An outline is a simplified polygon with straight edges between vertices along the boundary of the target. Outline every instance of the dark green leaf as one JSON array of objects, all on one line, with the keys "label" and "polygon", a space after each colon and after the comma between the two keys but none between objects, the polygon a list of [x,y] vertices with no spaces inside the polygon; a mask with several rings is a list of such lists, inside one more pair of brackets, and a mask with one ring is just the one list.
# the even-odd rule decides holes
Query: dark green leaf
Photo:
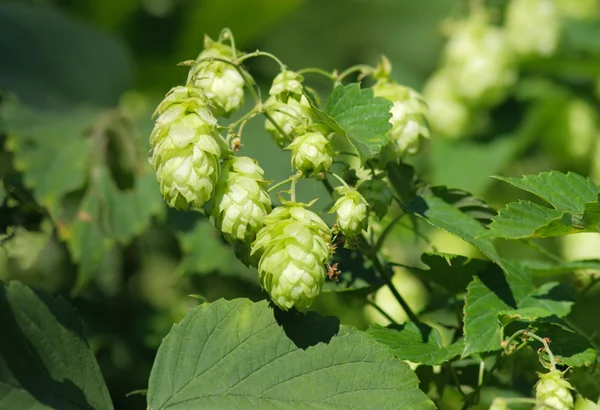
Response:
[{"label": "dark green leaf", "polygon": [[[372,291],[383,285],[383,281],[379,275],[375,270],[371,261],[365,258],[364,254],[358,250],[352,250],[341,247],[338,247],[330,263],[332,265],[337,263],[340,274],[337,282],[329,279],[325,281],[323,291],[334,291],[338,292],[343,291],[350,291],[362,289],[368,291]],[[392,270],[388,267],[388,275],[393,276]]]},{"label": "dark green leaf", "polygon": [[[555,358],[557,364],[572,367],[593,367],[596,363],[596,358],[597,352],[590,345],[589,341],[579,334],[569,329],[565,326],[561,326],[554,324],[541,322],[532,324],[531,327],[537,336],[550,339],[550,348]],[[537,349],[543,347],[541,343],[537,341],[532,341],[532,348]]]},{"label": "dark green leaf", "polygon": [[368,159],[376,157],[384,146],[388,143],[387,133],[391,128],[390,120],[391,116],[390,111],[392,105],[390,101],[380,97],[374,97],[372,89],[361,89],[359,83],[352,83],[346,86],[338,85],[328,98],[325,111],[343,131],[360,156],[363,163]]},{"label": "dark green leaf", "polygon": [[0,285],[0,348],[0,407],[4,409],[113,409],[111,400],[93,353],[83,335],[82,326],[73,308],[65,301],[31,289],[17,281]]},{"label": "dark green leaf", "polygon": [[149,409],[237,409],[244,408],[329,409],[351,407],[357,409],[389,408],[434,409],[433,403],[418,387],[418,379],[406,364],[394,358],[390,349],[378,343],[369,336],[350,327],[340,326],[337,319],[312,313],[305,315],[275,311],[265,302],[253,303],[248,300],[238,299],[233,301],[221,300],[192,309],[180,324],[175,325],[160,347],[149,381],[148,397]]},{"label": "dark green leaf", "polygon": [[464,349],[464,342],[461,341],[445,346],[441,336],[437,329],[424,325],[419,326],[411,322],[398,326],[384,327],[377,325],[370,328],[367,332],[374,337],[377,341],[390,347],[398,358],[416,363],[427,365],[440,365],[461,354]]}]

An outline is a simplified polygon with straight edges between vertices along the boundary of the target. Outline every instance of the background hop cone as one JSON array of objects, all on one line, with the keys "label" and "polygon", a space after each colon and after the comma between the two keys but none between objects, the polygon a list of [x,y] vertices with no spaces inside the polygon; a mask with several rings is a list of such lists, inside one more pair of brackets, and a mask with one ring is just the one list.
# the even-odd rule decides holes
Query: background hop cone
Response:
[{"label": "background hop cone", "polygon": [[536,410],[572,410],[574,407],[573,397],[570,392],[573,388],[569,382],[563,378],[564,373],[556,369],[552,369],[547,373],[538,373],[540,379],[536,385]]},{"label": "background hop cone", "polygon": [[184,210],[194,207],[199,208],[212,197],[219,174],[219,162],[222,152],[227,149],[215,129],[216,121],[205,102],[201,91],[192,87],[175,87],[163,100],[155,112],[159,115],[150,139],[151,147],[149,161],[156,173],[161,192],[169,206]]},{"label": "background hop cone", "polygon": [[[220,61],[202,61],[192,68],[195,75],[194,85],[202,90],[210,102],[217,116],[228,116],[239,109],[243,102],[244,90],[244,79],[235,67],[231,64]],[[234,53],[231,47],[223,44],[217,43],[206,37],[204,46],[205,48],[198,57],[198,60],[214,57],[230,60],[232,60]]]},{"label": "background hop cone", "polygon": [[313,112],[308,100],[304,95],[298,100],[292,99],[288,99],[286,103],[281,102],[274,97],[270,97],[265,104],[265,108],[271,115],[275,121],[282,129],[286,133],[284,135],[267,119],[265,122],[265,128],[271,135],[278,145],[282,147],[290,143],[298,130],[307,128],[312,122]]},{"label": "background hop cone", "polygon": [[320,132],[314,131],[296,137],[289,146],[284,149],[292,150],[292,167],[301,171],[304,175],[314,174],[322,172],[327,172],[330,168],[333,162],[334,155],[332,146],[329,140]]},{"label": "background hop cone", "polygon": [[263,179],[264,171],[255,161],[247,157],[231,157],[224,162],[221,176],[217,185],[215,197],[212,203],[210,213],[215,219],[216,227],[222,232],[225,239],[232,244],[239,241],[249,244],[255,239],[257,233],[264,225],[264,219],[271,211],[271,200],[266,189],[268,183]]},{"label": "background hop cone", "polygon": [[430,132],[426,117],[428,109],[422,96],[414,90],[391,81],[384,79],[377,82],[373,88],[374,95],[386,98],[391,101],[393,105],[390,111],[392,115],[390,122],[392,123],[392,128],[389,133],[390,143],[392,150],[399,156],[418,154],[421,138],[430,138]]},{"label": "background hop cone", "polygon": [[331,232],[329,228],[318,215],[300,206],[280,206],[265,218],[265,227],[259,232],[255,241],[252,246],[252,254],[261,253],[258,269],[260,284],[269,294],[274,303],[285,311],[295,307],[299,312],[309,307],[320,292],[326,275],[325,265],[330,255]]},{"label": "background hop cone", "polygon": [[351,189],[346,189],[342,196],[336,201],[330,212],[336,212],[337,216],[337,223],[348,240],[357,236],[367,227],[368,223],[368,212],[369,206],[366,200],[358,191]]},{"label": "background hop cone", "polygon": [[288,70],[284,70],[277,75],[273,81],[269,94],[278,100],[285,103],[291,98],[299,101],[303,96],[303,88],[302,83],[304,79],[301,75],[293,71]]},{"label": "background hop cone", "polygon": [[[556,0],[511,0],[508,6],[505,26],[506,26],[507,37],[512,48],[519,54],[525,56],[539,55],[540,56],[550,56],[556,51],[559,40],[561,28],[561,14]],[[532,16],[535,16],[535,24],[532,24]]]}]

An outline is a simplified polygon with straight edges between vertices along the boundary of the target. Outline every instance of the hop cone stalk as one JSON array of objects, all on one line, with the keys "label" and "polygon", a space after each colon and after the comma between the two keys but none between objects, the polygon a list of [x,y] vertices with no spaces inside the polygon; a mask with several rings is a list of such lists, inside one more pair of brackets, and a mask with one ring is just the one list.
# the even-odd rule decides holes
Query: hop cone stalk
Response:
[{"label": "hop cone stalk", "polygon": [[172,89],[158,107],[155,114],[159,115],[150,139],[151,147],[148,160],[156,173],[161,192],[169,206],[179,209],[186,210],[192,207],[200,208],[212,197],[220,172],[219,161],[226,148],[215,128],[217,122],[211,113],[204,99],[202,92],[196,88],[180,86]]},{"label": "hop cone stalk", "polygon": [[374,95],[386,98],[394,104],[391,109],[392,119],[391,117],[392,128],[389,133],[390,142],[395,153],[400,156],[417,154],[419,150],[421,138],[429,138],[430,133],[425,114],[428,112],[427,107],[421,95],[412,89],[384,79],[377,82],[373,88]]},{"label": "hop cone stalk", "polygon": [[289,98],[285,104],[274,97],[270,97],[265,103],[265,107],[268,113],[270,113],[274,120],[286,134],[282,134],[268,119],[265,122],[265,128],[271,135],[278,145],[282,147],[292,142],[294,136],[299,132],[306,129],[312,122],[312,109],[306,97],[302,95],[299,100]]},{"label": "hop cone stalk", "polygon": [[296,100],[300,100],[303,95],[303,85],[302,87],[303,78],[301,75],[293,71],[288,70],[284,70],[276,76],[270,89],[269,94],[285,104],[290,97]]},{"label": "hop cone stalk", "polygon": [[563,372],[556,369],[552,369],[546,374],[538,373],[540,379],[536,385],[536,410],[572,410],[574,407],[573,397],[570,392],[573,388],[569,382],[563,378]]},{"label": "hop cone stalk", "polygon": [[255,161],[247,157],[231,157],[223,163],[222,173],[216,188],[215,197],[211,205],[210,213],[215,219],[216,227],[222,232],[225,239],[230,243],[234,244],[239,241],[249,244],[253,242],[258,232],[264,225],[264,219],[271,211],[271,200],[266,189],[267,181],[263,179],[264,171]]},{"label": "hop cone stalk", "polygon": [[368,213],[369,205],[365,198],[357,191],[348,188],[345,193],[336,201],[330,212],[336,212],[337,216],[337,223],[348,240],[357,236],[367,227],[368,223]]},{"label": "hop cone stalk", "polygon": [[[519,54],[525,56],[537,55],[544,56],[549,56],[555,53],[558,44],[561,28],[561,15],[556,0],[511,0],[508,7],[505,26],[508,39],[512,48]],[[535,24],[532,24],[531,16],[535,16]]]},{"label": "hop cone stalk", "polygon": [[499,102],[506,94],[509,88],[516,80],[517,74],[513,52],[509,45],[504,32],[499,28],[488,25],[486,13],[474,13],[468,20],[458,23],[447,45],[445,52],[445,65],[451,76],[457,92],[464,101],[474,106],[491,106]]},{"label": "hop cone stalk", "polygon": [[294,307],[300,311],[307,309],[312,303],[321,290],[326,274],[325,264],[329,258],[329,244],[331,240],[331,232],[329,228],[318,215],[300,206],[289,205],[276,208],[273,212],[264,219],[265,227],[260,230],[255,241],[252,246],[252,253],[261,255],[258,266],[259,280],[261,285],[269,294],[274,303],[283,310],[288,310]]},{"label": "hop cone stalk", "polygon": [[300,171],[306,175],[327,172],[330,168],[333,162],[334,155],[332,146],[329,140],[319,131],[314,131],[296,137],[290,145],[286,149],[292,150],[292,167]]},{"label": "hop cone stalk", "polygon": [[[195,74],[194,85],[202,90],[210,102],[217,116],[228,116],[233,112],[239,109],[242,104],[244,93],[243,89],[244,83],[244,79],[235,67],[231,64],[221,61],[212,61],[208,60],[199,62],[192,70]],[[205,48],[198,57],[198,60],[214,57],[228,60],[232,60],[233,56],[233,49],[226,45],[214,42],[206,36],[205,41]]]}]

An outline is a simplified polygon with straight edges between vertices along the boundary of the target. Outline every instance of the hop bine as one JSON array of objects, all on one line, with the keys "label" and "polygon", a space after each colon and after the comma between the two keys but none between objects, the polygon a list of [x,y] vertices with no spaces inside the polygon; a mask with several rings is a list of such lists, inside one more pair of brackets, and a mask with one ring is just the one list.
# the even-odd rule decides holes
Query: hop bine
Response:
[{"label": "hop bine", "polygon": [[272,213],[265,218],[265,226],[258,234],[256,240],[252,245],[252,254],[260,254],[260,261],[258,265],[259,280],[261,285],[269,294],[274,303],[283,310],[288,310],[294,307],[300,311],[307,309],[312,303],[320,291],[326,275],[325,265],[330,255],[331,232],[329,228],[318,215],[294,203],[275,208]]},{"label": "hop bine", "polygon": [[187,211],[190,207],[200,209],[212,196],[220,173],[219,160],[227,148],[215,129],[217,121],[212,114],[201,90],[194,87],[179,86],[172,89],[158,107],[155,113],[159,115],[150,138],[151,149],[149,155],[149,161],[156,173],[162,194],[169,206]]}]

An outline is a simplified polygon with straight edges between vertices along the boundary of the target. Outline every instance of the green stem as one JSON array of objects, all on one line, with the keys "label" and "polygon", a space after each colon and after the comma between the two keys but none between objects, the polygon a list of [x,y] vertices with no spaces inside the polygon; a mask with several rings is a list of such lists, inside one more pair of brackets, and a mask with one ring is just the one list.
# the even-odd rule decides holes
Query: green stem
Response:
[{"label": "green stem", "polygon": [[250,58],[259,57],[257,56],[262,56],[270,58],[279,64],[280,68],[282,71],[287,70],[287,66],[279,59],[277,57],[270,53],[258,50],[254,51],[255,52],[245,54],[236,60],[236,63],[240,64],[244,61]]},{"label": "green stem", "polygon": [[529,239],[523,239],[522,242],[544,255],[553,260],[559,262],[563,262],[562,258],[552,253],[540,246],[534,243]]},{"label": "green stem", "polygon": [[366,301],[370,305],[374,308],[394,325],[398,325],[398,323],[386,312],[379,306],[369,297]]},{"label": "green stem", "polygon": [[234,36],[229,28],[223,28],[220,33],[219,36],[219,42],[225,41],[229,41],[232,49],[232,55],[234,59],[234,61],[237,57],[237,50],[235,44]]},{"label": "green stem", "polygon": [[497,355],[496,360],[494,364],[482,381],[475,389],[475,390],[468,395],[461,409],[462,410],[466,410],[473,404],[477,404],[480,392],[483,387],[490,381],[493,374],[499,365],[501,357],[502,357],[503,351],[499,351]]},{"label": "green stem", "polygon": [[461,386],[460,381],[457,374],[455,369],[450,362],[446,362],[446,367],[448,368],[454,383],[456,386],[458,391],[463,398],[464,402],[466,403],[468,399],[468,395],[464,392]]},{"label": "green stem", "polygon": [[538,336],[533,333],[527,331],[525,335],[529,336],[543,344],[544,348],[546,351],[548,355],[550,362],[551,365],[553,369],[556,367],[556,364],[554,356],[550,349],[548,344],[545,339],[542,338]]},{"label": "green stem", "polygon": [[392,231],[394,227],[400,220],[405,214],[403,211],[402,213],[394,218],[386,227],[379,237],[374,247],[373,246],[373,251],[377,253],[381,250],[386,239]]},{"label": "green stem", "polygon": [[275,185],[269,188],[268,191],[269,193],[273,191],[273,190],[286,184],[292,181],[294,181],[293,180],[295,176],[292,176],[287,179],[282,181],[281,181]]},{"label": "green stem", "polygon": [[296,202],[296,194],[295,190],[297,178],[295,177],[294,176],[291,180],[290,196],[292,202]]},{"label": "green stem", "polygon": [[318,74],[328,78],[329,79],[333,80],[335,82],[338,78],[333,74],[324,70],[319,68],[309,67],[310,68],[305,68],[298,71],[296,72],[301,75],[302,75],[310,73]]},{"label": "green stem", "polygon": [[344,187],[349,189],[350,188],[346,182],[339,176],[336,174],[332,172],[330,172],[328,173],[337,179],[342,183]]},{"label": "green stem", "polygon": [[349,75],[355,72],[360,72],[362,77],[363,76],[364,76],[372,74],[375,70],[374,68],[368,65],[360,64],[359,65],[355,65],[350,67],[342,72],[337,76],[337,82],[340,83]]}]

